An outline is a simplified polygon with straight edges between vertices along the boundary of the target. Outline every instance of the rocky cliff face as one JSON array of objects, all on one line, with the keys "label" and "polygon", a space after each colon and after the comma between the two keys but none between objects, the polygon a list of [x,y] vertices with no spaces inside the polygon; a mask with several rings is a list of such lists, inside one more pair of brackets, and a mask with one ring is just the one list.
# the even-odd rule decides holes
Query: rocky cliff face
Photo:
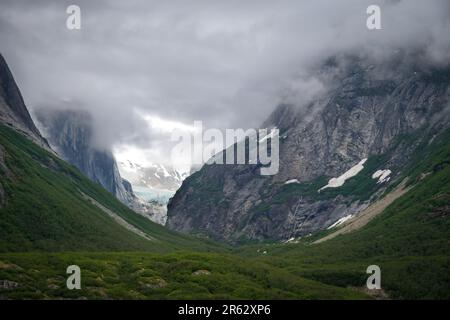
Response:
[{"label": "rocky cliff face", "polygon": [[117,164],[111,151],[107,150],[101,150],[92,146],[93,126],[92,119],[89,113],[81,111],[65,110],[41,109],[35,112],[37,119],[41,125],[44,133],[48,138],[50,144],[54,149],[63,159],[72,164],[92,180],[98,183],[114,195],[122,202],[137,212],[145,216],[158,223],[164,224],[165,220],[165,208],[142,201],[135,196],[130,183],[122,178],[119,172]]},{"label": "rocky cliff face", "polygon": [[113,194],[124,203],[128,203],[131,199],[129,194],[125,188],[118,171],[116,163],[112,154],[106,150],[100,150],[91,147],[92,141],[92,120],[90,116],[87,112],[64,110],[65,111],[51,110],[45,110],[41,109],[36,112],[36,118],[42,126],[44,134],[47,136],[51,145],[62,158],[75,166],[92,180],[100,184]]},{"label": "rocky cliff face", "polygon": [[327,90],[312,102],[299,108],[293,104],[280,105],[262,127],[276,127],[280,129],[280,172],[273,176],[260,176],[258,165],[206,165],[198,172],[186,179],[169,204],[167,227],[184,232],[200,232],[217,239],[232,241],[249,240],[285,240],[306,235],[318,230],[326,228],[351,215],[356,215],[384,192],[389,185],[398,181],[404,167],[408,165],[420,144],[429,140],[450,126],[449,91],[450,70],[440,70],[395,62],[379,64],[356,60],[340,62],[331,59],[317,72],[327,85]]},{"label": "rocky cliff face", "polygon": [[[2,55],[0,53],[0,123],[13,128],[42,147],[52,152],[47,142],[41,135],[39,131],[36,127],[30,115],[17,85],[13,77],[12,73]],[[6,166],[5,163],[6,154],[2,145],[0,145],[0,170],[8,177],[10,178],[14,176]],[[6,202],[6,194],[2,184],[0,182],[0,208],[4,206]]]},{"label": "rocky cliff face", "polygon": [[41,136],[39,131],[36,127],[30,115],[11,72],[6,62],[0,53],[0,121],[5,124],[25,134],[35,142],[49,150],[48,142]]}]

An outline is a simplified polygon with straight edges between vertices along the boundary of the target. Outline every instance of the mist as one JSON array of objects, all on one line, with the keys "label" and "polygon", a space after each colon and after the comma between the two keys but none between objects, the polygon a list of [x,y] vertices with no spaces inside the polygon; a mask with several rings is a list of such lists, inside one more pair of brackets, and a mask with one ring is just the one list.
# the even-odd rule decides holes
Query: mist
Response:
[{"label": "mist", "polygon": [[[206,128],[245,128],[258,127],[281,101],[301,105],[323,91],[326,85],[314,74],[315,67],[327,58],[341,54],[365,55],[380,61],[388,59],[398,51],[420,51],[422,60],[434,65],[448,65],[450,56],[450,3],[446,0],[363,1],[359,0],[331,1],[171,1],[76,1],[81,10],[82,30],[67,30],[66,25],[66,7],[74,3],[67,1],[36,1],[2,0],[0,4],[0,50],[10,66],[30,111],[47,108],[88,110],[92,115],[95,125],[95,144],[100,147],[118,150],[125,156],[133,151],[137,159],[159,162],[167,160],[170,133],[153,124],[152,118],[190,126],[196,120],[202,120]],[[368,30],[366,9],[371,3],[381,7],[382,30]]]}]

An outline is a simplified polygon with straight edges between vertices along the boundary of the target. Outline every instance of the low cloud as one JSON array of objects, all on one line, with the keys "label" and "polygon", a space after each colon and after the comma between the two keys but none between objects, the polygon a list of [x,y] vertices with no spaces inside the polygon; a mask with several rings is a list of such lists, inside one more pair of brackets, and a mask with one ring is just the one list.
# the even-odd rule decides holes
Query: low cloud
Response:
[{"label": "low cloud", "polygon": [[[397,50],[422,50],[426,61],[435,64],[447,64],[450,60],[450,4],[447,0],[367,1],[362,0],[274,1],[270,0],[246,1],[180,1],[112,1],[77,1],[82,13],[82,29],[78,31],[67,30],[65,22],[67,5],[74,4],[68,1],[38,1],[2,0],[0,7],[0,50],[12,68],[29,108],[79,108],[92,112],[95,123],[96,143],[109,148],[124,146],[150,150],[163,160],[167,152],[164,142],[168,135],[153,129],[141,115],[148,115],[189,125],[195,120],[202,120],[207,127],[228,128],[248,128],[260,125],[279,102],[286,101],[301,103],[323,90],[324,84],[311,73],[311,67],[328,57],[342,53],[366,54],[381,60],[387,58]],[[366,27],[366,9],[371,3],[381,6],[382,30],[369,31]]]}]

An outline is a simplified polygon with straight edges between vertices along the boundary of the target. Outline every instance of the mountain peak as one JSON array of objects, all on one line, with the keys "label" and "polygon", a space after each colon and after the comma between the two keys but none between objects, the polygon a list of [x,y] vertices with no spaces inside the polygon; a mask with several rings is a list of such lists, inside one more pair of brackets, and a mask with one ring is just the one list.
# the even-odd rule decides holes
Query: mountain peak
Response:
[{"label": "mountain peak", "polygon": [[3,56],[0,53],[0,121],[9,126],[10,126],[26,135],[41,146],[49,149],[48,143],[41,135],[32,119],[10,69]]}]

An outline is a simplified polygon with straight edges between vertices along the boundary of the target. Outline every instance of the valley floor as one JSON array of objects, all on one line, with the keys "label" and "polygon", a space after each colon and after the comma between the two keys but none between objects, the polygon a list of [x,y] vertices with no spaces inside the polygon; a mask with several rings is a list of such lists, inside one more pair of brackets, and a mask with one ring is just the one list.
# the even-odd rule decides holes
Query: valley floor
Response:
[{"label": "valley floor", "polygon": [[[399,178],[399,184],[408,176],[410,190],[376,212],[370,222],[351,232],[340,234],[330,240],[314,244],[318,240],[345,228],[345,225],[322,231],[292,243],[270,243],[248,244],[232,248],[226,245],[171,231],[132,212],[106,191],[84,177],[75,169],[35,145],[10,129],[0,126],[0,142],[5,152],[0,181],[7,195],[7,205],[0,209],[0,299],[363,299],[378,298],[401,299],[450,299],[450,132],[430,144],[425,158],[423,150],[416,156],[421,158]],[[371,265],[380,266],[382,291],[375,294],[364,289],[368,275],[365,270]],[[67,290],[67,268],[70,264],[81,267],[81,290]],[[96,201],[86,201],[86,196]]]},{"label": "valley floor", "polygon": [[[220,254],[191,253],[152,254],[151,253],[22,253],[0,254],[0,298],[5,299],[175,299],[366,299],[370,297],[360,290],[335,286],[312,280],[257,259],[244,259],[237,256]],[[69,265],[78,265],[81,270],[81,290],[68,290],[66,284],[67,277],[66,269]]]},{"label": "valley floor", "polygon": [[[166,254],[151,254],[142,252],[130,253],[18,253],[0,254],[0,299],[340,299],[450,299],[449,280],[450,258],[442,256],[418,257],[409,256],[400,258],[381,257],[351,262],[339,261],[325,261],[320,257],[307,257],[279,256],[273,247],[273,253],[244,258],[232,254],[196,253],[183,252]],[[375,262],[382,270],[382,290],[367,290],[366,285],[367,276],[366,268]],[[65,271],[69,265],[78,265],[81,270],[81,290],[67,290],[66,282],[69,275]]]}]

